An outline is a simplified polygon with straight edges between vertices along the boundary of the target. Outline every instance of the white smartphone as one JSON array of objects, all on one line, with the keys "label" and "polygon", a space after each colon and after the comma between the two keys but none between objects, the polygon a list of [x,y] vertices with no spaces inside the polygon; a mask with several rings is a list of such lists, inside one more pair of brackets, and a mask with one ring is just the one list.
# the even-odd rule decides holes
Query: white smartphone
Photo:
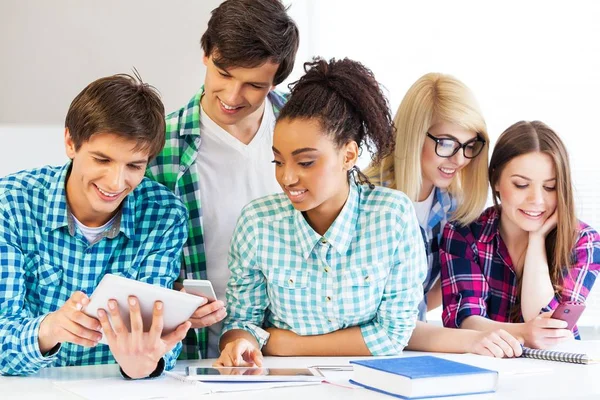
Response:
[{"label": "white smartphone", "polygon": [[208,280],[204,280],[186,279],[182,282],[186,292],[198,296],[204,297],[209,301],[207,302],[212,302],[216,300],[216,295],[211,282]]}]

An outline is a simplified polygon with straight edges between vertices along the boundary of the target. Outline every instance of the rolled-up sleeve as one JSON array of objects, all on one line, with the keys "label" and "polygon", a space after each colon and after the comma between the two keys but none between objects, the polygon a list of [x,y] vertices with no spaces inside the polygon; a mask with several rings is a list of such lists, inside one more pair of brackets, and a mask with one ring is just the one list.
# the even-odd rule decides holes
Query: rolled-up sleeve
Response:
[{"label": "rolled-up sleeve", "polygon": [[[563,278],[561,283],[562,289],[560,293],[557,293],[547,306],[542,309],[542,312],[556,309],[559,304],[563,302],[585,302],[593,286],[600,271],[600,234],[588,226],[584,226],[579,235],[574,248],[573,255],[574,264],[569,268],[564,268]],[[579,336],[576,325],[573,330],[576,336]]]},{"label": "rolled-up sleeve", "polygon": [[427,261],[419,226],[412,206],[409,202],[399,217],[397,226],[401,227],[397,234],[398,246],[394,254],[394,264],[388,277],[382,298],[375,318],[367,323],[360,326],[364,341],[372,355],[377,356],[400,354],[408,342],[415,327],[418,314],[418,306],[423,297],[423,284],[427,271]]},{"label": "rolled-up sleeve", "polygon": [[443,301],[442,321],[445,327],[459,328],[466,317],[474,315],[488,318],[486,300],[489,295],[489,287],[478,261],[478,257],[473,250],[475,240],[466,226],[460,230],[452,223],[447,223],[444,229],[440,250],[441,272],[441,282]]},{"label": "rolled-up sleeve", "polygon": [[233,234],[228,261],[228,265],[231,273],[226,290],[227,316],[223,324],[222,333],[235,329],[241,329],[247,331],[253,335],[261,348],[266,342],[268,335],[262,328],[266,310],[269,304],[268,296],[266,288],[266,278],[256,263],[257,245],[257,217],[247,208],[242,211]]}]

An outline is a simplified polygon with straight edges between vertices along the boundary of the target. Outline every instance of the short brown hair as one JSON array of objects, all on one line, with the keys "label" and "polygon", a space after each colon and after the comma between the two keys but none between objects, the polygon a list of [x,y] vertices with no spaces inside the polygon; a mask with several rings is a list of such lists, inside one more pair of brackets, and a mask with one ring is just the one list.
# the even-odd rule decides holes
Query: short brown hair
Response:
[{"label": "short brown hair", "polygon": [[215,64],[222,68],[238,67],[249,68],[257,67],[269,61],[280,65],[274,77],[274,85],[281,83],[289,76],[293,69],[296,54],[299,44],[299,32],[295,23],[289,16],[286,9],[280,0],[226,0],[218,7],[212,11],[212,15],[208,23],[208,27],[201,39],[202,50],[207,57],[212,56]]},{"label": "short brown hair", "polygon": [[164,107],[157,89],[143,82],[139,76],[134,77],[126,74],[119,74],[102,78],[91,83],[78,94],[72,102],[67,113],[65,124],[77,150],[95,134],[100,133],[112,133],[137,142],[136,150],[149,151],[149,160],[155,157],[162,149],[165,143],[165,130]]}]

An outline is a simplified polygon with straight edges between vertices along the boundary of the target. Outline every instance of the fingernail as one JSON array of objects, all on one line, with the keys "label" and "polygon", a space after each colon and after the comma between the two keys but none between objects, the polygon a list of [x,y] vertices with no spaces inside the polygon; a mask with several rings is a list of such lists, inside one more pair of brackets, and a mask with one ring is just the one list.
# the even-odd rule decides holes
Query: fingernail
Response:
[{"label": "fingernail", "polygon": [[80,311],[81,309],[82,311],[82,306],[83,308],[82,304],[78,303],[76,305],[76,310]]},{"label": "fingernail", "polygon": [[136,299],[134,297],[130,297],[129,299],[129,303],[131,306],[135,306],[136,304]]},{"label": "fingernail", "polygon": [[162,310],[163,305],[162,302],[157,302],[156,305],[156,309],[158,310]]},{"label": "fingernail", "polygon": [[98,316],[101,317],[105,317],[105,311],[103,309],[99,309],[97,312]]},{"label": "fingernail", "polygon": [[109,301],[108,303],[108,307],[112,310],[114,310],[116,307],[116,305],[114,301]]}]

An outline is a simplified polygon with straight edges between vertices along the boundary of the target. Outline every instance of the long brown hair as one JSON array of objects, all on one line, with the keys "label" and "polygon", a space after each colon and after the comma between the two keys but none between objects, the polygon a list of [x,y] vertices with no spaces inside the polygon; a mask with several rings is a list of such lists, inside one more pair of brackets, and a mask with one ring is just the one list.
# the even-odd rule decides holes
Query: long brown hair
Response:
[{"label": "long brown hair", "polygon": [[494,189],[505,166],[513,159],[519,156],[533,152],[539,152],[549,155],[553,161],[556,173],[557,207],[556,211],[558,218],[557,226],[546,236],[545,245],[551,281],[556,293],[560,293],[562,289],[561,283],[564,269],[570,269],[573,263],[572,254],[576,238],[578,222],[575,213],[575,209],[571,178],[571,173],[568,155],[564,144],[555,132],[543,122],[537,121],[521,121],[512,125],[501,134],[493,150],[489,167],[489,179],[492,190],[494,205],[499,208],[498,195]]}]

